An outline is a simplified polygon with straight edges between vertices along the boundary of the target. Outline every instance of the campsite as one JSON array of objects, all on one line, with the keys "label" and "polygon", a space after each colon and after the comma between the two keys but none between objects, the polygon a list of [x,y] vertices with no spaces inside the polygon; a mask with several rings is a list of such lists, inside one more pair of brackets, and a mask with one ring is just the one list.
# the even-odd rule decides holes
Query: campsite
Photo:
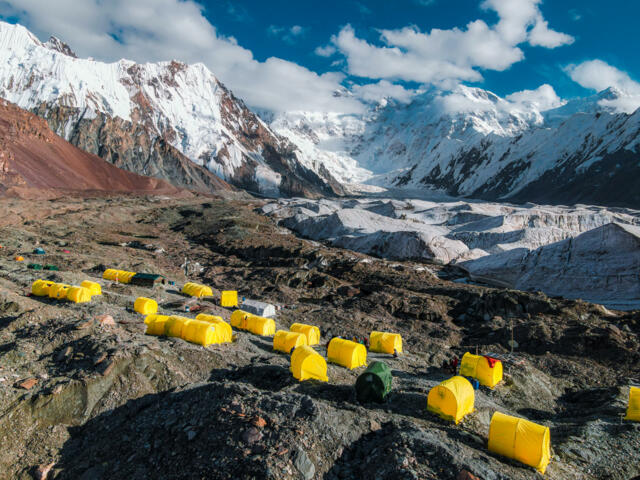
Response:
[{"label": "campsite", "polygon": [[[595,479],[627,480],[638,471],[640,423],[625,417],[638,400],[628,386],[640,378],[640,317],[637,312],[619,312],[581,301],[449,281],[446,266],[386,260],[300,239],[260,213],[263,201],[192,195],[180,197],[92,197],[37,201],[7,198],[7,215],[1,220],[0,335],[0,469],[6,478],[32,478],[38,471],[49,470],[52,478],[207,478],[270,478],[533,479]],[[79,303],[31,294],[37,279],[56,284],[94,289],[89,301]],[[508,432],[516,423],[537,432],[522,453],[495,443],[490,431]],[[180,320],[203,326],[228,324],[232,330],[198,345],[198,333],[169,336],[167,325],[181,326]],[[274,308],[273,325],[254,313],[236,314],[244,298],[252,308]],[[60,267],[57,271],[35,271],[26,265],[35,260]],[[133,273],[117,281],[103,278],[109,269]],[[454,377],[465,397],[445,385]],[[454,419],[440,414],[455,404]],[[195,285],[191,295],[181,292],[187,282]],[[144,282],[134,282],[136,272],[146,273]],[[228,301],[239,306],[222,307],[222,291]],[[443,389],[440,403],[430,403],[439,390]],[[155,334],[148,334],[150,325],[161,325]],[[455,376],[449,362],[459,359]]]}]

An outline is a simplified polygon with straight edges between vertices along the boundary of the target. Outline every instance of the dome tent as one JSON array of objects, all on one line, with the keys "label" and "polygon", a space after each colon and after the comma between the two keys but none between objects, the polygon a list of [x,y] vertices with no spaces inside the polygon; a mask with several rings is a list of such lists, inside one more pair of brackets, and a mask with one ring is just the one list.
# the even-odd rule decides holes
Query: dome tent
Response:
[{"label": "dome tent", "polygon": [[56,283],[54,282],[40,279],[35,281],[32,285],[32,294],[36,296],[49,296],[50,287]]},{"label": "dome tent", "polygon": [[329,343],[327,351],[328,361],[345,367],[351,369],[366,365],[367,355],[366,348],[361,344],[349,340],[338,338],[333,338]]},{"label": "dome tent", "polygon": [[491,419],[488,444],[489,451],[518,461],[535,468],[543,475],[550,461],[550,432],[549,428],[524,419],[504,414],[496,411]]},{"label": "dome tent", "polygon": [[299,323],[295,323],[290,326],[290,331],[305,334],[307,341],[307,345],[315,345],[319,344],[320,338],[320,331],[318,327]]},{"label": "dome tent", "polygon": [[361,403],[373,401],[380,403],[384,402],[386,396],[390,393],[392,386],[392,376],[391,371],[387,364],[381,361],[374,361],[368,367],[357,379],[355,385],[357,399]]},{"label": "dome tent", "polygon": [[462,356],[459,375],[477,379],[481,385],[493,388],[503,379],[503,366],[501,361],[484,356],[474,355],[468,352]]},{"label": "dome tent", "polygon": [[207,286],[201,284],[197,284],[192,282],[188,282],[182,288],[181,292],[192,297],[202,298],[203,297],[208,297],[213,296],[213,292],[211,288]]},{"label": "dome tent", "polygon": [[273,346],[274,350],[289,354],[293,349],[307,345],[307,340],[305,334],[280,330],[275,333],[273,340]]},{"label": "dome tent", "polygon": [[131,280],[136,273],[127,271],[112,269],[106,269],[103,274],[103,279],[127,284],[131,282]]},{"label": "dome tent", "polygon": [[428,396],[428,400],[427,409],[431,412],[446,420],[453,421],[457,424],[461,421],[463,417],[474,411],[475,394],[471,383],[463,377],[459,376],[455,376],[430,389]]},{"label": "dome tent", "polygon": [[90,280],[86,280],[81,283],[82,287],[86,288],[90,291],[92,296],[97,295],[102,295],[102,291],[100,283],[89,281]]},{"label": "dome tent", "polygon": [[77,303],[86,303],[90,302],[92,298],[91,291],[85,287],[77,286],[71,286],[67,292],[66,299],[72,302]]},{"label": "dome tent", "polygon": [[370,335],[370,346],[369,350],[373,352],[392,354],[396,353],[402,353],[402,339],[400,334],[374,331]]},{"label": "dome tent", "polygon": [[295,348],[291,355],[291,359],[290,370],[295,378],[301,381],[311,379],[328,382],[327,369],[327,365],[325,359],[312,348],[308,346],[302,346]]},{"label": "dome tent", "polygon": [[146,315],[156,314],[158,310],[158,305],[155,300],[144,297],[140,297],[135,300],[134,305],[134,310],[138,313]]},{"label": "dome tent", "polygon": [[226,322],[221,317],[212,315],[204,314],[200,314],[196,316],[196,320],[207,322],[214,325],[220,332],[225,342],[231,342],[233,334],[231,326]]}]

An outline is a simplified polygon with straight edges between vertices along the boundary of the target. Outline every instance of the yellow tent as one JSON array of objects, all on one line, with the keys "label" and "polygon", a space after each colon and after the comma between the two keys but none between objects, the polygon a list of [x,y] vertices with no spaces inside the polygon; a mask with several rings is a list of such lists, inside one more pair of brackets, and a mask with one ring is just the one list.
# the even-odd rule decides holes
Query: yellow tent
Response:
[{"label": "yellow tent", "polygon": [[457,424],[461,421],[463,417],[474,411],[475,394],[471,383],[463,377],[459,376],[455,376],[430,389],[428,396],[427,409],[446,420],[453,421]]},{"label": "yellow tent", "polygon": [[81,283],[81,287],[87,288],[90,292],[92,296],[97,295],[102,295],[101,285],[98,283],[87,280],[86,280]]},{"label": "yellow tent", "polygon": [[299,323],[295,323],[290,326],[290,331],[305,334],[307,341],[307,345],[311,346],[319,344],[320,338],[320,331],[318,327]]},{"label": "yellow tent", "polygon": [[143,297],[140,297],[135,300],[134,305],[134,310],[139,313],[145,315],[156,314],[158,310],[158,306],[155,300]]},{"label": "yellow tent", "polygon": [[231,326],[220,317],[218,316],[204,314],[200,314],[196,316],[196,320],[201,321],[207,322],[214,325],[215,328],[219,331],[222,336],[222,342],[232,342],[232,335],[233,335]]},{"label": "yellow tent", "polygon": [[291,356],[291,361],[290,370],[295,378],[301,381],[309,379],[313,379],[325,382],[328,382],[327,369],[327,365],[324,358],[309,346],[300,346],[294,350]]},{"label": "yellow tent", "polygon": [[246,321],[246,330],[257,335],[266,336],[271,336],[275,334],[276,328],[275,321],[272,319],[262,317],[254,316],[249,316]]},{"label": "yellow tent", "polygon": [[70,285],[54,283],[54,284],[50,286],[49,291],[49,297],[61,300],[66,299],[68,291],[71,287]]},{"label": "yellow tent", "polygon": [[148,335],[153,335],[160,336],[165,335],[166,325],[170,317],[162,315],[150,315],[145,318],[145,324],[147,324],[147,328],[145,333]]},{"label": "yellow tent", "polygon": [[14,261],[21,262],[25,260],[23,256],[16,256]]},{"label": "yellow tent", "polygon": [[91,301],[92,296],[90,290],[86,288],[79,286],[73,286],[68,289],[66,296],[66,299],[75,303],[86,303]]},{"label": "yellow tent", "polygon": [[207,286],[190,282],[189,282],[184,285],[182,289],[182,293],[194,297],[199,297],[197,298],[205,297],[214,296],[211,288]]},{"label": "yellow tent", "polygon": [[330,341],[327,352],[328,361],[345,367],[351,369],[366,365],[367,355],[366,348],[361,344],[348,340],[337,338],[335,338]]},{"label": "yellow tent", "polygon": [[205,346],[216,344],[225,343],[229,341],[223,329],[214,324],[208,322],[196,320],[185,322],[182,332],[182,338],[187,341]]},{"label": "yellow tent", "polygon": [[640,387],[631,386],[629,394],[629,401],[627,410],[626,415],[624,418],[626,420],[640,422]]},{"label": "yellow tent", "polygon": [[370,335],[370,346],[369,350],[373,352],[392,354],[396,351],[402,354],[402,338],[400,334],[374,331]]},{"label": "yellow tent", "polygon": [[550,433],[549,428],[524,419],[504,414],[496,411],[491,420],[489,434],[488,449],[492,452],[518,461],[535,468],[543,475],[550,461],[551,456],[550,449]]},{"label": "yellow tent", "polygon": [[231,316],[231,326],[243,330],[249,331],[252,333],[263,336],[270,336],[275,334],[275,320],[257,316],[241,310],[235,310]]},{"label": "yellow tent", "polygon": [[56,282],[51,281],[47,281],[39,279],[35,281],[32,285],[32,294],[36,296],[49,296],[50,287]]},{"label": "yellow tent", "polygon": [[275,333],[273,340],[273,346],[274,350],[289,354],[292,349],[307,345],[306,335],[300,333],[281,330]]},{"label": "yellow tent", "polygon": [[231,326],[239,329],[246,330],[246,320],[249,316],[253,315],[249,313],[241,310],[236,310],[232,313],[230,322]]},{"label": "yellow tent", "polygon": [[112,269],[107,269],[103,274],[103,279],[128,284],[136,273],[127,271]]},{"label": "yellow tent", "polygon": [[460,375],[474,378],[478,380],[480,384],[493,389],[503,378],[503,366],[500,360],[492,359],[493,367],[487,357],[475,355],[468,352],[463,355],[460,368]]},{"label": "yellow tent", "polygon": [[238,296],[237,291],[221,291],[221,307],[238,307]]},{"label": "yellow tent", "polygon": [[193,320],[188,318],[177,316],[170,316],[165,325],[165,334],[166,336],[183,338],[183,328]]},{"label": "yellow tent", "polygon": [[160,320],[164,321],[168,320],[169,316],[165,315],[154,314],[150,314],[145,317],[144,322],[147,325],[158,320]]}]

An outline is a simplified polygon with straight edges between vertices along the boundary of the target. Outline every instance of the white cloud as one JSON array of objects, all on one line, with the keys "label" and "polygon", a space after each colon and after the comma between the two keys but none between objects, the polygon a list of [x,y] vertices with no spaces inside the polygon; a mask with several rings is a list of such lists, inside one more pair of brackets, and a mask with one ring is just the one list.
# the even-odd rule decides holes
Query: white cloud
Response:
[{"label": "white cloud", "polygon": [[586,61],[577,65],[570,65],[564,68],[571,78],[571,79],[582,86],[600,92],[611,87],[618,90],[608,97],[602,99],[599,103],[604,106],[608,106],[620,112],[632,113],[640,107],[640,84],[632,79],[627,73],[616,68],[599,59],[594,60]]},{"label": "white cloud", "polygon": [[[0,15],[15,17],[43,40],[53,34],[66,42],[81,56],[112,62],[124,57],[140,62],[176,59],[191,63],[202,62],[236,94],[253,107],[275,110],[306,110],[348,112],[359,111],[363,107],[357,99],[335,96],[334,92],[341,87],[345,74],[332,72],[320,75],[297,64],[273,57],[263,62],[257,61],[250,50],[241,47],[233,37],[225,37],[203,16],[202,7],[191,0],[92,0],[6,0],[0,3]],[[294,28],[290,33],[305,31]]]},{"label": "white cloud", "polygon": [[550,29],[538,6],[541,0],[486,0],[480,5],[484,9],[496,11],[500,20],[492,27],[482,20],[471,21],[465,28],[434,29],[427,33],[421,32],[415,25],[394,30],[380,30],[380,39],[383,45],[375,45],[357,37],[351,25],[344,26],[339,33],[332,37],[332,42],[346,58],[349,73],[363,77],[379,79],[399,79],[439,85],[450,85],[462,81],[478,81],[482,79],[479,69],[503,71],[525,57],[518,45],[525,43],[535,46],[553,48],[573,42],[573,37]]},{"label": "white cloud", "polygon": [[628,74],[612,66],[601,60],[596,59],[584,62],[578,65],[570,65],[564,69],[575,82],[586,88],[601,91],[610,87],[614,87],[628,93],[640,93],[640,84],[630,78]]},{"label": "white cloud", "polygon": [[376,103],[387,98],[391,98],[403,103],[409,103],[414,95],[416,91],[405,89],[402,85],[394,84],[386,80],[382,80],[376,83],[361,85],[355,85],[351,88],[355,96],[367,102],[372,102]]},{"label": "white cloud", "polygon": [[270,25],[267,29],[267,34],[281,38],[284,42],[294,45],[297,41],[297,39],[305,34],[307,29],[299,25],[295,25],[289,28],[274,25]]},{"label": "white cloud", "polygon": [[336,52],[336,48],[334,46],[330,45],[325,45],[327,46],[318,46],[314,51],[315,54],[319,56],[325,57],[329,57],[333,56]]},{"label": "white cloud", "polygon": [[525,90],[506,96],[506,100],[516,104],[521,104],[525,106],[532,105],[536,107],[539,111],[543,111],[559,107],[565,103],[556,93],[552,86],[545,84],[534,90]]}]

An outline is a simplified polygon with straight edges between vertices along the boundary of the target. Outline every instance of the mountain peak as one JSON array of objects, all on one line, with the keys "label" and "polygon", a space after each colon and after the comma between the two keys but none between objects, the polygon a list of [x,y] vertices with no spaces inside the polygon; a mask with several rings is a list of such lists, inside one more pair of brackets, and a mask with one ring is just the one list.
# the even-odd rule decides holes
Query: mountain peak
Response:
[{"label": "mountain peak", "polygon": [[42,45],[51,50],[56,51],[63,54],[73,58],[78,58],[76,54],[72,51],[68,44],[67,44],[56,37],[52,35],[47,42]]}]

